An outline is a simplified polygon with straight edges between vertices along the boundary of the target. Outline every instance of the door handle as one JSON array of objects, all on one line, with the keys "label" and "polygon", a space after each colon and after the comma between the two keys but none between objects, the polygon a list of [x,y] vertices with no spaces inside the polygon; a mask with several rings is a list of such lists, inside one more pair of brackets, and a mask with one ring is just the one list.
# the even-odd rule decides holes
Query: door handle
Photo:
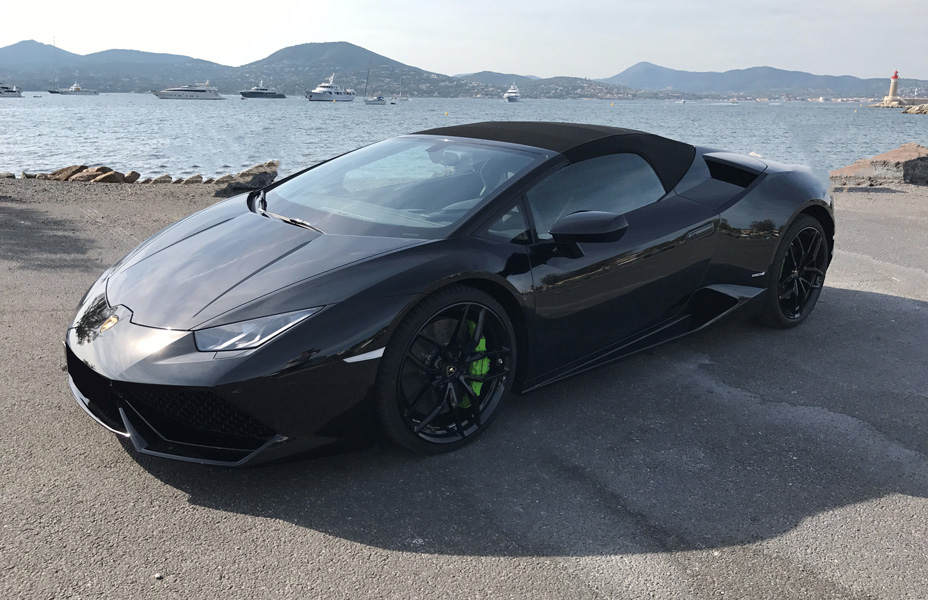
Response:
[{"label": "door handle", "polygon": [[711,234],[714,230],[714,223],[710,222],[705,224],[690,231],[686,234],[685,239],[686,242],[689,242]]}]

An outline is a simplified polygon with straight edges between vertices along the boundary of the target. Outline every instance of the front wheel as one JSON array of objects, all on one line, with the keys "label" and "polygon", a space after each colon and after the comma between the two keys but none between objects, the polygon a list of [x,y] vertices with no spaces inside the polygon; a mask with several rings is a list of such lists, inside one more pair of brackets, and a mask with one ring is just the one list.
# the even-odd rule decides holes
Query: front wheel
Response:
[{"label": "front wheel", "polygon": [[781,328],[789,328],[800,324],[810,315],[821,293],[828,264],[828,246],[823,229],[819,221],[807,215],[800,215],[787,230],[778,248],[770,271],[767,275],[768,285],[764,311],[760,318],[766,324]]},{"label": "front wheel", "polygon": [[501,401],[511,385],[516,359],[513,327],[503,307],[487,293],[462,285],[454,285],[428,296],[408,314],[397,328],[387,345],[378,373],[377,392],[377,411],[383,430],[390,439],[408,448],[429,454],[452,451],[468,443],[485,430],[499,410]]}]

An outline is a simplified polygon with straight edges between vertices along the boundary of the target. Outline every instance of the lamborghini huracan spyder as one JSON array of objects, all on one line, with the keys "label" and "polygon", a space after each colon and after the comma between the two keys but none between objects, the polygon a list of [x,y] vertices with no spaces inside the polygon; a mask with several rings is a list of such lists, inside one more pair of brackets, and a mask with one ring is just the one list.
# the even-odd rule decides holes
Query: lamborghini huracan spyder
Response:
[{"label": "lamborghini huracan spyder", "polygon": [[106,271],[85,295],[65,338],[69,386],[82,408],[99,423],[130,440],[141,453],[211,464],[252,464],[371,434],[375,426],[402,446],[428,453],[450,451],[468,443],[489,426],[509,391],[525,392],[699,329],[742,306],[775,327],[792,327],[807,319],[820,294],[832,254],[835,225],[827,185],[804,168],[691,145],[634,130],[562,123],[500,122],[446,127],[388,139],[323,162],[259,190],[218,203],[159,232]]}]

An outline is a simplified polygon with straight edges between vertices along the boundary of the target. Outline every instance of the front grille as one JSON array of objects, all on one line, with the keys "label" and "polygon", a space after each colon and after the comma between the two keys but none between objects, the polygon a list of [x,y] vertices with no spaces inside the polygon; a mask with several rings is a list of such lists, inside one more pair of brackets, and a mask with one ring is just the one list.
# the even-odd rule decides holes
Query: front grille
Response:
[{"label": "front grille", "polygon": [[[144,418],[164,424],[165,418],[187,428],[230,436],[268,440],[276,433],[212,392],[164,386],[119,385],[118,394],[134,408]],[[171,431],[162,431],[158,430],[164,435],[171,435]]]},{"label": "front grille", "polygon": [[66,360],[68,373],[78,390],[88,401],[87,408],[98,418],[112,428],[121,431],[125,430],[115,399],[112,393],[111,381],[93,370],[80,360],[70,348],[66,346]]}]

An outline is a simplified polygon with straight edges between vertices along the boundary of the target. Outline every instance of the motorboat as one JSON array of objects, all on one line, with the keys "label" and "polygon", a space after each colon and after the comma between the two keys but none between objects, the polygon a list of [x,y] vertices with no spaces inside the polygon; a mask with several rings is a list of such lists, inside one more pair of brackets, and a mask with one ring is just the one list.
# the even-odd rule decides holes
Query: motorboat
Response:
[{"label": "motorboat", "polygon": [[506,93],[504,93],[503,97],[506,101],[511,102],[516,102],[521,101],[521,96],[517,86],[514,82]]},{"label": "motorboat", "polygon": [[87,89],[83,88],[76,82],[67,89],[61,89],[57,92],[62,95],[97,95],[99,94],[97,90]]},{"label": "motorboat", "polygon": [[0,97],[22,97],[21,89],[16,86],[10,86],[0,83]]},{"label": "motorboat", "polygon": [[264,87],[263,81],[261,81],[258,86],[253,87],[249,90],[243,90],[239,92],[243,98],[270,98],[274,99],[279,98],[286,98],[285,94],[281,93],[275,88],[270,88]]},{"label": "motorboat", "polygon": [[169,88],[159,91],[151,91],[155,96],[161,99],[183,99],[206,100],[221,100],[225,99],[216,88],[209,85],[209,80],[204,83],[199,83],[195,84]]},{"label": "motorboat", "polygon": [[305,92],[305,97],[310,101],[343,102],[349,102],[354,100],[356,93],[352,90],[346,89],[341,86],[334,83],[334,72],[327,81],[320,84],[312,90]]}]

